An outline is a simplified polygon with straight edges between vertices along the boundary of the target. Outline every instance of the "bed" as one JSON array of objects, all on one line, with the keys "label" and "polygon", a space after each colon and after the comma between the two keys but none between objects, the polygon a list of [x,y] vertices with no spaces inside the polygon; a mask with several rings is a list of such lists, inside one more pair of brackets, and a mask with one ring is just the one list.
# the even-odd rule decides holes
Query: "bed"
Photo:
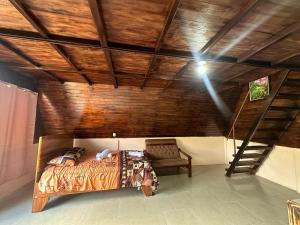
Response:
[{"label": "bed", "polygon": [[37,159],[32,208],[32,212],[38,212],[43,210],[51,196],[57,196],[82,193],[117,189],[124,188],[135,188],[142,191],[145,196],[151,196],[157,191],[158,183],[157,178],[153,170],[149,161],[144,157],[139,157],[131,156],[128,151],[115,151],[111,158],[97,160],[94,153],[87,151],[78,161],[75,165],[48,165],[49,160],[61,155],[65,152],[73,149],[73,138],[67,135],[57,135],[53,136],[48,136],[40,137]]}]

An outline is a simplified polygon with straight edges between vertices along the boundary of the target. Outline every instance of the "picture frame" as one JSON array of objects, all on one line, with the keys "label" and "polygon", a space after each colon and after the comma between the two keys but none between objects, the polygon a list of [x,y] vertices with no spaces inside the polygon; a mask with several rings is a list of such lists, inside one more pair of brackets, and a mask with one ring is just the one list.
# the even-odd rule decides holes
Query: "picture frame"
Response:
[{"label": "picture frame", "polygon": [[269,83],[269,77],[267,76],[262,78],[249,82],[250,100],[251,101],[253,101],[265,99],[265,97],[269,95],[269,88],[270,90]]}]

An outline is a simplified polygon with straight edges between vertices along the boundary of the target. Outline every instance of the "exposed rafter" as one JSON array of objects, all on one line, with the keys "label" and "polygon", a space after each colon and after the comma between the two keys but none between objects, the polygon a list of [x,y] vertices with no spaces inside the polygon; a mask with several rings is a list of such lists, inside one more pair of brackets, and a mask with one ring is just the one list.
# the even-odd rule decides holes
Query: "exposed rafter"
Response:
[{"label": "exposed rafter", "polygon": [[[39,20],[31,11],[27,9],[21,1],[17,0],[9,0],[11,3],[27,20],[39,33],[42,37],[47,38],[49,38],[49,33]],[[91,81],[85,74],[81,73],[79,69],[73,61],[71,57],[66,53],[62,47],[54,43],[51,43],[52,47],[67,61],[69,65],[73,68],[91,85],[92,83]]]},{"label": "exposed rafter", "polygon": [[[69,37],[57,35],[49,35],[49,38],[42,37],[42,36],[35,32],[31,32],[25,31],[0,28],[0,36],[14,38],[24,40],[32,40],[63,45],[67,44],[82,47],[100,49],[107,49],[116,51],[127,52],[131,52],[141,54],[153,55],[162,56],[167,56],[177,58],[194,59],[192,52],[184,51],[171,50],[161,49],[160,52],[156,53],[154,48],[150,48],[141,46],[124,44],[111,42],[108,42],[108,47],[104,47],[100,45],[99,41],[92,40],[79,38]],[[223,62],[228,63],[245,65],[263,68],[286,69],[300,71],[300,67],[297,65],[284,64],[276,65],[271,65],[271,62],[258,60],[248,60],[238,63],[236,57],[232,57],[224,55],[222,56],[218,56],[211,54],[206,53],[206,54],[201,55],[202,60],[208,61]]]},{"label": "exposed rafter", "polygon": [[285,62],[286,60],[287,62],[287,60],[300,55],[300,52],[295,52],[297,53],[292,53],[288,55],[284,56],[286,57],[280,58],[280,59],[275,61],[270,64],[275,65]]},{"label": "exposed rafter", "polygon": [[238,62],[242,62],[248,59],[252,56],[258,53],[264,49],[288,36],[293,33],[299,30],[300,28],[300,23],[297,22],[290,26],[285,28],[270,38],[265,41],[244,54],[238,58]]},{"label": "exposed rafter", "polygon": [[[16,48],[6,41],[1,39],[0,40],[0,44],[10,51],[14,52],[17,55],[24,60],[30,64],[34,67],[36,68],[40,68],[41,66],[40,64],[36,62],[29,56],[25,54],[20,50]],[[43,70],[39,70],[44,74],[52,79],[56,80],[62,83],[64,83],[64,79],[63,81],[61,78],[59,78],[50,72]]]},{"label": "exposed rafter", "polygon": [[[212,39],[205,44],[205,45],[199,52],[200,55],[204,54],[207,52],[222,38],[235,26],[255,7],[259,1],[260,0],[248,0],[247,4],[245,4],[245,6],[241,8],[237,15],[234,17],[219,30]],[[189,62],[178,72],[180,75],[183,74],[190,64],[190,62]],[[169,82],[167,86],[164,88],[167,89],[172,83],[173,82]],[[201,59],[204,60],[206,58],[201,56]],[[176,73],[175,77],[178,76]]]},{"label": "exposed rafter", "polygon": [[234,17],[220,29],[210,41],[206,43],[206,44],[200,51],[202,54],[207,52],[208,51],[222,38],[235,26],[255,7],[256,7],[259,0],[248,0],[248,2],[243,6],[235,17]]},{"label": "exposed rafter", "polygon": [[[95,23],[98,34],[99,37],[101,41],[101,45],[106,48],[108,47],[106,30],[105,27],[102,10],[101,1],[93,0],[88,0],[90,9]],[[111,75],[112,76],[114,80],[114,85],[116,89],[118,87],[118,83],[117,79],[115,75],[114,66],[113,68],[113,63],[110,51],[108,49],[104,49],[105,56]]]},{"label": "exposed rafter", "polygon": [[[190,61],[185,65],[177,72],[173,78],[175,80],[176,78],[180,78],[184,73],[185,71],[193,61]],[[171,87],[174,81],[172,79],[171,82],[170,80],[166,86],[165,86],[164,90],[166,90],[170,87]]]},{"label": "exposed rafter", "polygon": [[[180,4],[181,0],[172,0],[170,5],[168,14],[165,21],[163,28],[158,39],[156,43],[155,50],[155,54],[159,53],[164,38],[167,33],[172,22],[175,17],[177,11]],[[145,75],[145,78],[141,86],[143,89],[154,67],[157,62],[157,55],[153,55],[151,58],[148,69]]]}]

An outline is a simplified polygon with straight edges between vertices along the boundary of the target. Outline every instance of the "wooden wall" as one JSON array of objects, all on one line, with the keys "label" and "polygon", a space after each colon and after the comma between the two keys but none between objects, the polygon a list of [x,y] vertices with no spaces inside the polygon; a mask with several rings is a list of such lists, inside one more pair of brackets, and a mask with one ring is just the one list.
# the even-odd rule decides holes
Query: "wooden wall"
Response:
[{"label": "wooden wall", "polygon": [[[227,128],[227,120],[232,115],[223,116],[217,108],[212,100],[208,95],[206,91],[192,91],[185,89],[169,89],[165,91],[160,88],[147,88],[142,90],[138,87],[134,87],[122,86],[115,90],[111,85],[105,85],[101,84],[90,86],[80,83],[69,83],[61,84],[54,82],[40,81],[39,86],[39,105],[44,128],[43,135],[66,133],[72,133],[79,137],[93,138],[96,137],[111,137],[113,132],[117,132],[118,137],[149,137],[172,136],[215,136],[224,135],[224,132]],[[240,89],[238,88],[233,91],[225,92],[220,96],[231,112],[232,111],[240,94]]]},{"label": "wooden wall", "polygon": [[[264,100],[252,101],[251,103],[248,97],[244,105],[235,125],[235,135],[236,139],[243,140],[246,136],[255,119],[261,111],[262,107],[264,103]],[[296,119],[280,139],[277,145],[281,145],[291,147],[295,147],[300,148],[300,116],[298,112]],[[243,88],[240,96],[236,105],[236,108],[234,112],[234,118],[241,107],[249,89],[247,83]],[[274,105],[287,105],[289,104],[288,100],[281,100],[275,99],[273,102]],[[280,117],[285,116],[280,112],[268,112],[266,117]],[[272,122],[273,123],[262,123],[259,128],[274,127],[276,130],[276,123]],[[270,89],[272,88],[272,84],[276,81],[278,73],[270,76],[271,82]],[[299,77],[300,74],[291,72],[288,77],[293,78]],[[285,92],[284,87],[282,87],[279,92]],[[260,135],[262,133],[256,133],[256,135]],[[295,92],[299,93],[299,90]],[[232,132],[230,136],[232,138]]]}]

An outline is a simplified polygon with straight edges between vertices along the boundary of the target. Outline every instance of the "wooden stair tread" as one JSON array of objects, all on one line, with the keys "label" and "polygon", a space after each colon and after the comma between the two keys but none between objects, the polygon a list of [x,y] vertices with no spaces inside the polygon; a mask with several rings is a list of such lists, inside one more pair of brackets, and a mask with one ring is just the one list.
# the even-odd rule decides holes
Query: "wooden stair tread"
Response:
[{"label": "wooden stair tread", "polygon": [[265,121],[292,121],[295,119],[291,118],[264,118]]},{"label": "wooden stair tread", "polygon": [[[254,170],[250,167],[241,167],[237,168],[233,168],[235,169],[231,172],[234,173],[250,173]],[[228,169],[225,170],[228,171]]]},{"label": "wooden stair tread", "polygon": [[[272,147],[269,146],[248,146],[243,150],[265,150]],[[236,147],[239,149],[242,147],[240,146]]]},{"label": "wooden stair tread", "polygon": [[262,131],[269,132],[282,132],[286,130],[283,128],[261,128],[256,131],[264,132]]},{"label": "wooden stair tread", "polygon": [[271,106],[270,105],[269,110],[280,111],[292,111],[299,110],[299,107],[297,106]]},{"label": "wooden stair tread", "polygon": [[300,99],[300,94],[291,94],[285,93],[281,93],[277,95],[276,98],[277,99],[289,99],[296,100]]},{"label": "wooden stair tread", "polygon": [[[261,164],[257,161],[253,160],[242,160],[244,161],[239,161],[236,166],[253,166]],[[230,162],[228,163],[232,164],[232,162]]]},{"label": "wooden stair tread", "polygon": [[299,87],[300,85],[300,79],[294,79],[288,78],[288,80],[287,78],[283,84],[285,86],[295,87]]},{"label": "wooden stair tread", "polygon": [[[243,154],[242,153],[241,158],[261,158],[265,156],[263,154],[255,153],[245,153],[247,154]],[[234,157],[236,157],[236,154],[233,154]]]}]

